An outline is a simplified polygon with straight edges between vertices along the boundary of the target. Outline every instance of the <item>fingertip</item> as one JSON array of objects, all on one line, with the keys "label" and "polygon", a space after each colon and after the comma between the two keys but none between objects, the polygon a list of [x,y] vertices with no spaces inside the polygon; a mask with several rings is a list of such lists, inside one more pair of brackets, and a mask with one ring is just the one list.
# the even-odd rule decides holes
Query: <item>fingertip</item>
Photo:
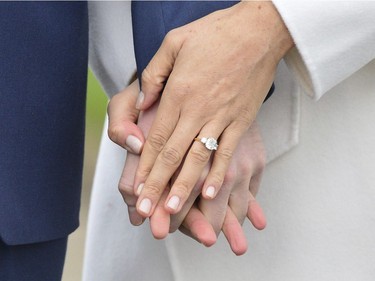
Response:
[{"label": "fingertip", "polygon": [[144,143],[145,139],[141,130],[136,124],[129,120],[124,120],[120,122],[113,122],[109,124],[108,131],[108,135],[111,140],[128,151],[136,154],[140,154]]},{"label": "fingertip", "polygon": [[231,209],[232,208],[228,207],[225,219],[222,230],[228,242],[233,253],[237,255],[237,256],[242,255],[247,252],[247,242],[245,234],[241,225],[238,221]]},{"label": "fingertip", "polygon": [[206,199],[211,200],[215,198],[216,194],[216,188],[213,186],[209,186],[202,191],[202,196]]},{"label": "fingertip", "polygon": [[139,226],[143,224],[144,220],[144,218],[138,214],[135,207],[130,206],[128,207],[128,211],[129,219],[130,221],[133,226]]},{"label": "fingertip", "polygon": [[207,220],[201,212],[197,209],[192,208],[185,219],[184,224],[183,223],[184,228],[190,232],[192,237],[200,243],[207,247],[210,247],[216,243],[217,237],[215,232],[211,224]]},{"label": "fingertip", "polygon": [[246,238],[242,228],[241,229],[237,231],[231,230],[227,230],[225,234],[227,238],[231,248],[232,252],[238,256],[245,254],[248,248]]},{"label": "fingertip", "polygon": [[239,245],[233,248],[232,249],[233,253],[238,256],[240,256],[246,253],[248,248],[247,243],[244,245]]},{"label": "fingertip", "polygon": [[173,195],[166,201],[165,208],[170,214],[174,214],[178,213],[180,209],[181,201],[180,197],[176,195]]},{"label": "fingertip", "polygon": [[191,230],[192,234],[195,236],[198,241],[206,247],[210,247],[216,243],[217,239],[217,237],[213,229],[207,225],[206,225],[203,223],[197,223]]},{"label": "fingertip", "polygon": [[138,199],[137,204],[137,211],[142,217],[146,218],[151,216],[152,203],[150,199],[148,198],[141,198],[143,199]]},{"label": "fingertip", "polygon": [[160,240],[166,238],[169,233],[168,228],[167,226],[167,228],[165,227],[159,226],[159,228],[151,228],[151,231],[154,238]]},{"label": "fingertip", "polygon": [[254,227],[258,230],[263,230],[265,229],[267,225],[266,221],[262,222],[261,222],[254,224]]},{"label": "fingertip", "polygon": [[161,206],[157,206],[154,213],[150,218],[150,225],[151,231],[155,239],[163,239],[168,235],[170,226],[170,215],[166,212],[165,212]]},{"label": "fingertip", "polygon": [[264,214],[263,210],[256,200],[252,200],[249,202],[248,217],[254,227],[259,230],[263,230],[266,227],[267,223],[266,218]]},{"label": "fingertip", "polygon": [[160,92],[155,93],[151,94],[145,94],[145,93],[141,91],[139,94],[136,105],[136,109],[142,111],[144,111],[150,108],[158,99],[160,95]]},{"label": "fingertip", "polygon": [[140,139],[133,135],[129,135],[126,139],[125,144],[128,151],[136,154],[140,154],[142,150],[143,146],[143,142]]},{"label": "fingertip", "polygon": [[207,233],[203,236],[198,236],[197,238],[200,242],[201,243],[206,247],[210,247],[214,245],[216,243],[217,239],[216,235],[213,233],[208,235]]}]

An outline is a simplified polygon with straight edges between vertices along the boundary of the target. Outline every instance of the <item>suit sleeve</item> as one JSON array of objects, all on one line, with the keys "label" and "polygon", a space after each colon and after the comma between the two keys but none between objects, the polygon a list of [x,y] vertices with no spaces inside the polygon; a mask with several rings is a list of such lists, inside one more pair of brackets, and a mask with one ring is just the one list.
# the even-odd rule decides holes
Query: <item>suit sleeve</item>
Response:
[{"label": "suit sleeve", "polygon": [[292,36],[296,46],[284,58],[290,70],[304,89],[313,99],[317,100],[322,97],[325,93],[363,67],[375,58],[375,2],[371,1],[302,1],[272,0],[284,21]]}]

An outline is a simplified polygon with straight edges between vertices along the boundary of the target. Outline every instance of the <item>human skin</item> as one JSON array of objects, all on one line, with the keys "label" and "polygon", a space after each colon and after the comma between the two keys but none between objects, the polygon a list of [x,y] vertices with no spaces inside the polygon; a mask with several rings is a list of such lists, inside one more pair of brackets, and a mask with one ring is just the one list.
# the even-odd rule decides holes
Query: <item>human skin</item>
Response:
[{"label": "human skin", "polygon": [[[247,242],[241,225],[247,217],[255,228],[261,230],[266,226],[266,219],[260,206],[254,198],[259,188],[261,176],[265,165],[265,152],[258,128],[254,125],[242,138],[228,169],[223,186],[215,199],[211,200],[203,198],[196,200],[200,195],[202,186],[209,170],[209,165],[207,165],[186,204],[179,213],[171,216],[164,208],[164,200],[168,194],[166,190],[154,213],[150,218],[151,231],[156,239],[164,238],[169,232],[173,232],[178,229],[199,242],[207,246],[213,245],[222,230],[233,252],[239,256],[247,251]],[[117,143],[124,147],[128,135],[146,136],[155,116],[158,104],[156,102],[151,109],[144,112],[138,119],[138,126],[134,127],[138,114],[134,107],[139,90],[137,81],[114,97],[109,104],[108,109],[110,134]],[[137,225],[142,224],[144,219],[136,210],[135,206],[137,199],[133,186],[135,173],[139,160],[139,155],[128,153],[124,169],[119,184],[119,189],[128,207],[129,217],[132,224]],[[121,132],[114,137],[113,131]]]},{"label": "human skin", "polygon": [[[165,201],[164,207],[171,215],[180,212],[211,157],[212,153],[200,142],[193,140],[197,137],[212,137],[219,140],[218,150],[214,152],[211,168],[203,185],[202,196],[207,199],[215,197],[221,188],[232,157],[241,138],[251,125],[272,83],[278,62],[294,44],[292,39],[280,16],[271,2],[242,2],[230,8],[218,11],[168,33],[160,48],[142,74],[142,89],[137,102],[138,109],[145,110],[163,93],[157,113],[144,146],[134,182],[134,189],[141,191],[136,206],[138,212],[144,217],[149,217],[154,211],[166,186],[177,169],[181,170],[174,181]],[[208,190],[215,190],[209,194]]]}]

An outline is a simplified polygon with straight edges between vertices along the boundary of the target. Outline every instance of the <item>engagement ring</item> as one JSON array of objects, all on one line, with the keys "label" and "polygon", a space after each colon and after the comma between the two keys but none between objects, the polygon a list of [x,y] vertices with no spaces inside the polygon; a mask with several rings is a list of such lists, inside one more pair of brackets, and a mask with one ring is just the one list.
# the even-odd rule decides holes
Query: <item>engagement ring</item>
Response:
[{"label": "engagement ring", "polygon": [[203,137],[204,138],[201,138],[198,137],[193,140],[198,141],[199,141],[204,144],[207,149],[211,151],[216,150],[217,150],[218,146],[217,140],[211,137],[207,138]]}]

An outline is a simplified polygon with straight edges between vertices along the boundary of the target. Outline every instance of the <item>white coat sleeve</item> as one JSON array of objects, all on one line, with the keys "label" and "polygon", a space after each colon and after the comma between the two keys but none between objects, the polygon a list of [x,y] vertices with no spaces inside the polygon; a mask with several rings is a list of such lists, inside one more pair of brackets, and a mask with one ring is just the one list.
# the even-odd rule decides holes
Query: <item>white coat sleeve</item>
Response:
[{"label": "white coat sleeve", "polygon": [[106,1],[88,1],[89,23],[89,65],[97,79],[99,80],[105,91],[110,98],[128,85],[129,81],[136,69],[132,35],[131,8],[131,1],[120,1],[116,2]]},{"label": "white coat sleeve", "polygon": [[296,46],[284,58],[290,70],[307,93],[313,98],[317,100],[333,87],[375,59],[375,1],[314,1],[272,0],[275,6],[283,19],[293,38]]}]

